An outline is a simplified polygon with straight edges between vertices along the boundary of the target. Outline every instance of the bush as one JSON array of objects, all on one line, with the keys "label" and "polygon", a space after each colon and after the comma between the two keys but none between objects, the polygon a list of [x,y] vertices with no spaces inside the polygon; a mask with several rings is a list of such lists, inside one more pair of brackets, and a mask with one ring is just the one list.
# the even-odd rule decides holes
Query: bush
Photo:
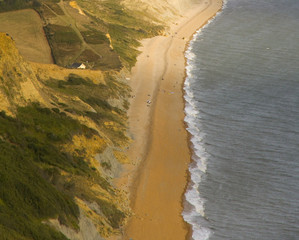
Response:
[{"label": "bush", "polygon": [[[62,191],[64,183],[64,179],[60,174],[60,170],[85,176],[87,177],[95,173],[82,158],[73,156],[64,152],[59,149],[59,145],[72,139],[72,134],[80,134],[91,135],[96,133],[94,131],[82,125],[78,122],[66,116],[61,115],[57,110],[51,111],[50,109],[41,107],[37,104],[33,104],[25,107],[19,107],[16,118],[8,117],[4,112],[0,112],[0,180],[2,187],[0,189],[0,231],[9,232],[8,236],[12,236],[12,239],[19,234],[30,239],[66,239],[62,234],[42,223],[42,220],[50,218],[59,218],[63,224],[74,228],[78,228],[78,222],[79,210],[73,199],[71,192],[67,191]],[[14,239],[22,239],[17,237]]]},{"label": "bush", "polygon": [[97,201],[104,215],[106,216],[110,223],[113,228],[115,228],[115,229],[120,227],[125,217],[125,215],[122,211],[118,210],[114,204],[110,202],[104,200],[98,199]]}]

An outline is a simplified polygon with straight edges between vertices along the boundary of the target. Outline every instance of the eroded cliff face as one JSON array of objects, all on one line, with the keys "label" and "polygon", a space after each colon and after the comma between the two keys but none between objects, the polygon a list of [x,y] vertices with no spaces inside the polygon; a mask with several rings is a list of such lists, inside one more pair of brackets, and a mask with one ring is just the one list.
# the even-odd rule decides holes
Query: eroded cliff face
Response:
[{"label": "eroded cliff face", "polygon": [[0,99],[0,108],[5,111],[9,114],[13,114],[16,106],[24,106],[26,102],[35,101],[46,103],[40,94],[39,95],[40,86],[36,78],[30,65],[24,61],[22,57],[19,54],[14,42],[9,35],[4,34],[0,34]]},{"label": "eroded cliff face", "polygon": [[123,81],[122,73],[66,69],[53,65],[46,65],[26,62],[19,53],[13,40],[10,36],[0,32],[0,176],[1,182],[5,188],[0,189],[0,235],[13,239],[74,239],[78,240],[103,239],[119,233],[120,229],[125,222],[130,213],[126,194],[112,186],[111,179],[117,176],[122,164],[119,156],[130,140],[126,137],[126,113],[129,88]]}]

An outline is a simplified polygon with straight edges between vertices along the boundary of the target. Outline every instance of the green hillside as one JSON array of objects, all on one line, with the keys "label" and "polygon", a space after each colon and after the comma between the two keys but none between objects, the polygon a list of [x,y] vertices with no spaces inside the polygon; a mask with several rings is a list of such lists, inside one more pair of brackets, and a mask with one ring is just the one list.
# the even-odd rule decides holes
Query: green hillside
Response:
[{"label": "green hillside", "polygon": [[[12,39],[4,34],[0,34],[0,96],[1,100],[0,123],[0,235],[6,239],[67,239],[67,237],[53,227],[52,220],[56,220],[58,225],[64,226],[76,233],[85,230],[80,228],[80,218],[89,218],[90,222],[101,236],[106,237],[118,233],[120,228],[124,223],[128,214],[127,203],[120,192],[111,185],[110,179],[106,174],[113,174],[111,166],[121,164],[114,155],[106,157],[104,161],[95,160],[95,155],[100,155],[105,151],[122,151],[126,146],[128,142],[126,135],[126,116],[125,109],[129,92],[129,88],[117,79],[117,73],[105,73],[89,71],[65,70],[55,66],[41,65],[34,66],[27,62],[19,55]],[[119,107],[109,105],[109,99],[118,99]],[[60,79],[54,79],[49,76],[59,73]]]}]

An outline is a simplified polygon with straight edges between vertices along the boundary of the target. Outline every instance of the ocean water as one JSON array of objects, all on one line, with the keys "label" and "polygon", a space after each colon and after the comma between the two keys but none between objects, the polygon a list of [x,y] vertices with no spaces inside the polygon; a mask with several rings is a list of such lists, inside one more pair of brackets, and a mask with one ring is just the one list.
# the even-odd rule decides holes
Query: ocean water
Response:
[{"label": "ocean water", "polygon": [[299,240],[299,0],[227,0],[223,11],[194,37],[186,54],[188,60],[187,69],[187,78],[185,83],[186,121],[191,137],[192,146],[194,151],[193,162],[189,167],[191,179],[186,195],[184,219],[192,225],[192,239],[197,240],[207,239],[214,240]]}]

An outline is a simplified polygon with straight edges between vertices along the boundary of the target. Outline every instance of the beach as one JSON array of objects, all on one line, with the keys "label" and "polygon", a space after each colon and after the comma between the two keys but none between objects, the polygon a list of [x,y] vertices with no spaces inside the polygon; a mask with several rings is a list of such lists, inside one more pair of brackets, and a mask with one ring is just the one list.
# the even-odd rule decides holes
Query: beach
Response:
[{"label": "beach", "polygon": [[199,29],[222,8],[222,0],[205,0],[198,3],[184,12],[182,17],[173,24],[167,36],[159,36],[149,39],[143,40],[141,51],[131,75],[130,82],[132,93],[129,112],[129,129],[133,141],[127,152],[132,163],[126,167],[123,175],[117,183],[124,188],[129,187],[130,197],[133,214],[124,230],[124,239],[142,240],[151,239],[189,239],[190,228],[184,221],[182,216],[184,195],[188,180],[188,166],[191,160],[192,151],[189,146],[189,137],[185,128],[184,117],[184,93],[182,89],[185,77],[185,66],[186,62],[184,54],[187,44],[195,32]]}]

